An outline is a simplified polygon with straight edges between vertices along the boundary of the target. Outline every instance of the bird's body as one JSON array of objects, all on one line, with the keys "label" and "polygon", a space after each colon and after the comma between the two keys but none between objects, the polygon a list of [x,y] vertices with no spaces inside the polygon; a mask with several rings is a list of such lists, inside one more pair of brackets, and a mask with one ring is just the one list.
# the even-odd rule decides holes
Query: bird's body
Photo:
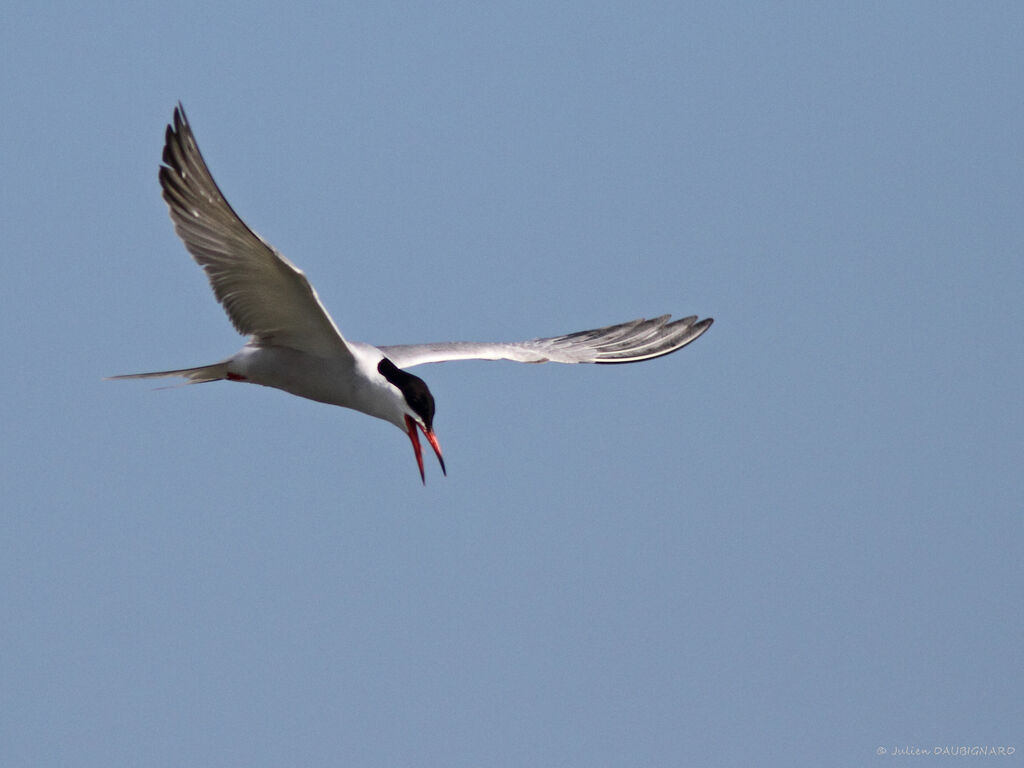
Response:
[{"label": "bird's body", "polygon": [[697,322],[696,315],[669,323],[669,315],[560,336],[507,343],[450,342],[377,347],[344,339],[303,273],[245,225],[221,194],[200,153],[180,104],[168,129],[159,180],[176,230],[195,260],[205,269],[215,294],[238,331],[251,339],[238,353],[218,363],[193,368],[111,377],[128,379],[179,376],[193,383],[223,380],[248,382],[280,389],[300,397],[356,410],[395,424],[410,436],[422,479],[424,474],[417,429],[428,439],[444,470],[442,454],[433,431],[434,400],[423,380],[402,369],[426,363],[465,359],[512,360],[520,362],[607,363],[637,362],[668,354],[695,340],[713,323],[710,318]]}]

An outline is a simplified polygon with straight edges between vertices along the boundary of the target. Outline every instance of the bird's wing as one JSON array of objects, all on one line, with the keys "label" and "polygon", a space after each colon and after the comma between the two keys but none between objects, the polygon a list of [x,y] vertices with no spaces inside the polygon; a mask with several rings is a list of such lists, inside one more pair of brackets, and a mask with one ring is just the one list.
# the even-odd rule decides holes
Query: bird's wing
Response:
[{"label": "bird's wing", "polygon": [[258,344],[284,346],[322,356],[352,356],[349,348],[304,273],[249,228],[235,212],[221,193],[201,154],[181,104],[174,111],[173,125],[168,125],[159,178],[175,229],[193,258],[205,271],[215,294],[235,328]]},{"label": "bird's wing", "polygon": [[540,338],[518,342],[496,343],[458,342],[386,346],[380,348],[398,367],[404,368],[422,364],[469,359],[494,360],[502,359],[528,363],[556,362],[613,364],[638,362],[662,356],[682,348],[702,335],[714,321],[710,318],[699,321],[695,315],[669,322],[670,314],[652,319],[640,319],[625,323],[549,338]]}]

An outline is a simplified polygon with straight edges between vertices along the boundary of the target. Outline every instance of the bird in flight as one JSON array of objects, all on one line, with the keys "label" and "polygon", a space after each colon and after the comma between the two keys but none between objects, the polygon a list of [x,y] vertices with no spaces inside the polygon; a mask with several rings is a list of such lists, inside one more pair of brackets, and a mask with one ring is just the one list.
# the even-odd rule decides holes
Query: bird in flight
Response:
[{"label": "bird in flight", "polygon": [[425,474],[418,432],[422,432],[446,474],[442,452],[433,428],[435,402],[425,381],[404,369],[422,364],[471,359],[540,362],[615,364],[645,361],[677,351],[702,335],[713,321],[692,316],[670,322],[670,314],[557,336],[516,342],[446,342],[378,347],[344,338],[304,273],[244,223],[221,193],[204,160],[183,109],[179,103],[167,128],[159,179],[174,227],[192,257],[205,271],[215,295],[238,332],[250,338],[241,351],[217,363],[192,368],[114,376],[115,380],[182,376],[189,384],[225,380],[270,386],[312,400],[354,409],[394,424],[409,436],[423,483]]}]

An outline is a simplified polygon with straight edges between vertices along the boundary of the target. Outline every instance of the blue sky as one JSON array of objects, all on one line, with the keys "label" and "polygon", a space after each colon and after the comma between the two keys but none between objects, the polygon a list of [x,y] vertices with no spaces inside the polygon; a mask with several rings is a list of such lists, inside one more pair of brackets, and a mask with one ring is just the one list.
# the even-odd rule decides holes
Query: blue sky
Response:
[{"label": "blue sky", "polygon": [[[893,747],[1010,746],[1022,753],[1024,361],[1024,101],[1024,11],[1018,3],[546,3],[204,4],[188,2],[12,5],[0,24],[3,241],[7,265],[0,293],[8,366],[3,392],[0,542],[0,762],[6,766],[606,766],[888,765]],[[374,343],[531,338],[660,314],[714,316],[714,328],[685,351],[651,363],[613,367],[458,363],[417,368],[437,398],[436,425],[450,476],[431,465],[423,488],[406,437],[384,422],[257,387],[223,384],[162,390],[103,376],[216,362],[241,344],[172,229],[155,178],[166,124],[180,98],[224,193],[249,224],[305,270],[346,336]]]}]

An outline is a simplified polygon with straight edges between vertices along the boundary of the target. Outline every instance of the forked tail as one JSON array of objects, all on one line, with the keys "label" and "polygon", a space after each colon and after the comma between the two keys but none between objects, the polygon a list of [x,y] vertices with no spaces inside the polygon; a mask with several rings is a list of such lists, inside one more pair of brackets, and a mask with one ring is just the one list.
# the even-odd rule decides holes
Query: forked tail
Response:
[{"label": "forked tail", "polygon": [[144,379],[174,377],[186,378],[188,384],[195,383],[202,383],[226,379],[227,377],[228,360],[213,364],[192,368],[165,371],[120,375],[105,377],[109,380]]}]

